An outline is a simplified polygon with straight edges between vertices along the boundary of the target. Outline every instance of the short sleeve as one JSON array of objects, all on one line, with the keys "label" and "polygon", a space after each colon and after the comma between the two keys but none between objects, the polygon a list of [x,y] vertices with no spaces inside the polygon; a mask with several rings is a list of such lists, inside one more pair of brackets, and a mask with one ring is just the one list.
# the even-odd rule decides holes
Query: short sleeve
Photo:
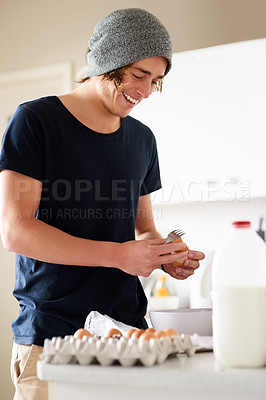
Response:
[{"label": "short sleeve", "polygon": [[14,114],[11,118],[3,137],[0,158],[0,169],[7,169],[15,171],[38,180],[44,179],[44,131],[40,117],[25,104],[19,106]]},{"label": "short sleeve", "polygon": [[152,136],[152,142],[150,148],[150,160],[148,169],[145,178],[141,187],[140,194],[141,196],[144,195],[148,194],[160,189],[162,186],[161,184],[160,173],[158,155],[157,150],[156,141],[154,136]]}]

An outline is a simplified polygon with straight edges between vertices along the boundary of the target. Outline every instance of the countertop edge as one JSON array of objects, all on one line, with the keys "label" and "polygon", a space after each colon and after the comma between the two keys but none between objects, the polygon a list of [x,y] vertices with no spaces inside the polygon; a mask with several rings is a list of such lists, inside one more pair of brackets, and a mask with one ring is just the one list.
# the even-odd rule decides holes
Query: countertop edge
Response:
[{"label": "countertop edge", "polygon": [[150,367],[139,366],[127,367],[123,367],[119,365],[114,365],[106,367],[92,364],[85,366],[74,364],[61,365],[57,364],[50,364],[39,361],[37,364],[37,375],[42,380],[62,382],[81,383],[96,385],[126,386],[130,387],[165,388],[177,390],[184,390],[188,388],[193,391],[217,391],[225,393],[238,393],[266,394],[266,368],[250,369],[233,369],[221,371],[217,370],[212,352],[205,353],[197,353],[192,357],[182,354],[167,360],[163,364]]}]

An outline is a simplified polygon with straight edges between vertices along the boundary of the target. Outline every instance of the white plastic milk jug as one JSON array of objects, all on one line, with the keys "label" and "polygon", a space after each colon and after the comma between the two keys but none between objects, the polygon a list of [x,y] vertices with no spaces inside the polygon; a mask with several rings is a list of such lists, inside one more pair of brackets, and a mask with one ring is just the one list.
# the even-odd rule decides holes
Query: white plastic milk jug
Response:
[{"label": "white plastic milk jug", "polygon": [[212,292],[213,314],[213,343],[215,359],[219,367],[224,368],[244,367],[249,368],[262,367],[266,365],[266,244],[252,228],[249,221],[233,222],[231,231],[222,246],[215,254],[212,269]]}]

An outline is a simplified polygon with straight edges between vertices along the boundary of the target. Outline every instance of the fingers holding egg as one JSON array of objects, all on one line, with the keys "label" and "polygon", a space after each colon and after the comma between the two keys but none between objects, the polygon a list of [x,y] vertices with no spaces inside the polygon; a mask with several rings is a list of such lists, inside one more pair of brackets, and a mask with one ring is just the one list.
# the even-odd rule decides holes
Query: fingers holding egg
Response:
[{"label": "fingers holding egg", "polygon": [[[172,264],[177,267],[179,267],[183,266],[185,261],[186,261],[188,257],[188,253],[187,252],[182,258],[177,261],[174,261]],[[179,238],[173,241],[173,243],[183,242],[181,237],[179,237]],[[183,253],[185,251],[188,252],[189,248],[187,247],[183,249],[182,250]],[[180,252],[175,252],[178,253]]]}]

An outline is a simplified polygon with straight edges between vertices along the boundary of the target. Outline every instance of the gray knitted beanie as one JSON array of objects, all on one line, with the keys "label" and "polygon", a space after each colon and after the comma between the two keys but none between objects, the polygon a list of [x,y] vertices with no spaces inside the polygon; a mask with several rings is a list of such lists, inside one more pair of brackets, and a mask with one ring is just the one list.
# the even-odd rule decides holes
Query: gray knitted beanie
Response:
[{"label": "gray knitted beanie", "polygon": [[166,73],[170,70],[172,63],[172,44],[170,36],[166,29],[159,19],[145,10],[137,8],[115,10],[103,18],[96,24],[93,34],[88,43],[90,50],[87,55],[88,69],[85,74],[85,78],[103,74],[143,59],[156,56],[164,56],[168,61],[168,65]]}]

